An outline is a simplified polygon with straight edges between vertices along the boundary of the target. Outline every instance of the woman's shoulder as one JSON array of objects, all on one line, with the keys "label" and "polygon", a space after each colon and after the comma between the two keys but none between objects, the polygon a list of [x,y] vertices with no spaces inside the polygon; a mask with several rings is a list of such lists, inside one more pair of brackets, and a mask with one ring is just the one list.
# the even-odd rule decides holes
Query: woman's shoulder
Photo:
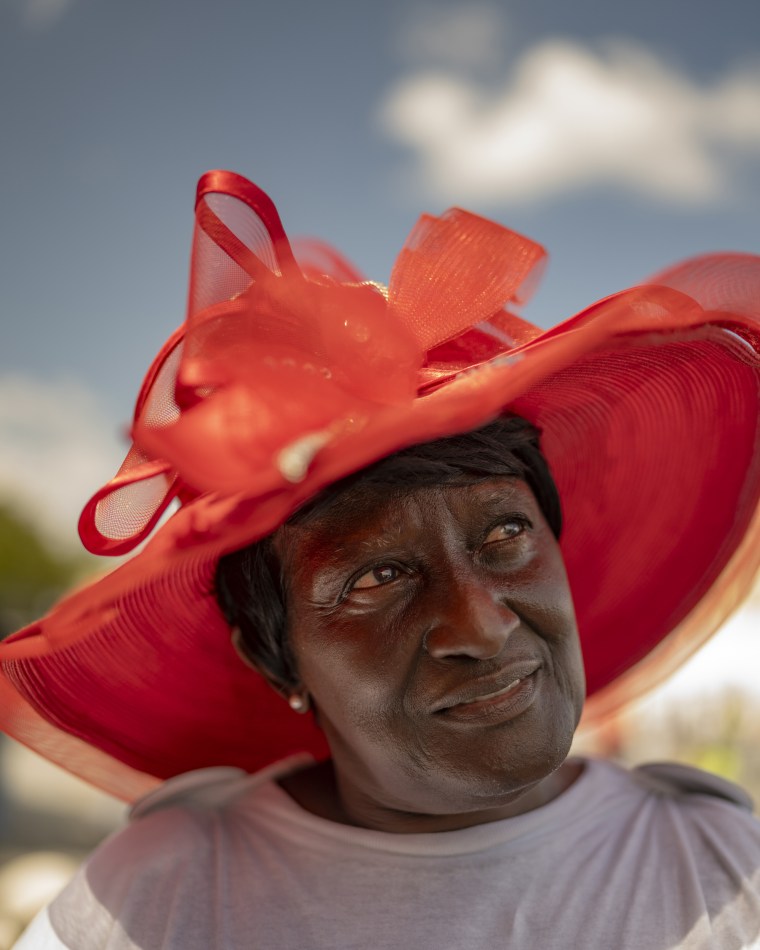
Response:
[{"label": "woman's shoulder", "polygon": [[669,862],[676,866],[693,868],[695,876],[711,887],[724,878],[728,886],[738,885],[742,881],[753,888],[760,909],[760,819],[753,812],[752,799],[742,788],[723,778],[691,766],[674,763],[653,763],[627,769],[608,763],[601,763],[601,782],[611,789],[609,812],[599,809],[588,820],[595,825],[594,833],[614,842],[620,853],[637,853],[640,858]]},{"label": "woman's shoulder", "polygon": [[[134,879],[134,869],[140,867],[142,880],[152,887],[151,878],[159,878],[173,867],[186,867],[186,862],[202,863],[223,840],[235,836],[235,825],[243,815],[248,822],[256,815],[255,797],[278,779],[301,765],[303,757],[292,757],[253,774],[231,767],[217,767],[200,769],[171,778],[135,802],[128,812],[128,824],[101,844],[92,854],[85,865],[96,879],[114,881],[125,874]],[[246,803],[244,808],[236,807],[242,802]]]},{"label": "woman's shoulder", "polygon": [[686,764],[671,762],[654,762],[640,765],[630,771],[633,780],[653,793],[679,799],[693,806],[706,803],[714,805],[718,802],[727,803],[742,812],[751,813],[753,808],[753,801],[747,792],[736,784],[720,776]]},{"label": "woman's shoulder", "polygon": [[690,765],[673,762],[654,762],[627,767],[605,760],[590,760],[587,764],[593,771],[596,789],[611,802],[616,803],[623,812],[627,808],[634,812],[646,811],[651,820],[649,824],[656,827],[658,815],[663,821],[679,821],[685,825],[719,821],[723,827],[746,827],[760,832],[760,822],[753,812],[753,801],[745,790],[725,778]]},{"label": "woman's shoulder", "polygon": [[[74,947],[78,950],[130,950],[134,947],[161,946],[167,927],[172,927],[177,946],[202,950],[215,910],[208,896],[218,888],[220,875],[235,874],[237,823],[254,814],[256,809],[235,807],[238,802],[250,803],[255,794],[300,763],[290,759],[252,775],[235,768],[208,768],[173,777],[137,801],[130,810],[128,825],[105,840],[83,864],[69,884],[35,922],[18,946]],[[182,907],[181,920],[171,914],[171,908]],[[24,943],[37,927],[34,943]],[[43,933],[48,943],[40,943]]]},{"label": "woman's shoulder", "polygon": [[203,768],[176,776],[165,781],[155,789],[135,801],[129,812],[130,823],[147,816],[173,809],[183,810],[191,814],[213,813],[226,808],[240,799],[313,761],[311,755],[293,755],[255,773],[248,773],[237,767],[217,767]]}]

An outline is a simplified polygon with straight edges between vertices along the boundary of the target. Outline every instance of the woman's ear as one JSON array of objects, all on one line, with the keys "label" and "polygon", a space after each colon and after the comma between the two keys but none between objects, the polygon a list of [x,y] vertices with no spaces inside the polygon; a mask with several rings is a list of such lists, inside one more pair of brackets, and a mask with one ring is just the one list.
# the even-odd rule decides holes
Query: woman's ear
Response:
[{"label": "woman's ear", "polygon": [[263,676],[269,681],[269,679],[264,671],[259,668],[249,655],[244,641],[242,635],[242,630],[237,626],[231,627],[231,642],[236,653],[243,663],[251,669]]},{"label": "woman's ear", "polygon": [[245,665],[263,677],[272,688],[285,699],[293,710],[299,713],[306,713],[310,707],[310,698],[308,693],[300,683],[286,684],[273,678],[270,672],[257,664],[250,655],[240,628],[234,625],[231,629],[231,642],[238,656]]}]

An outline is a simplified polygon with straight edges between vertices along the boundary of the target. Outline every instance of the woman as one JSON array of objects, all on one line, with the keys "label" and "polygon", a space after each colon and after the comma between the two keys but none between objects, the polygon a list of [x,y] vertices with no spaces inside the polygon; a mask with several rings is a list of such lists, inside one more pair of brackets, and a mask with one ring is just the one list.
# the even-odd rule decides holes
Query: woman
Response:
[{"label": "woman", "polygon": [[130,828],[104,845],[22,940],[19,947],[493,947],[750,947],[760,936],[760,831],[739,791],[702,773],[667,766],[626,772],[606,764],[566,759],[588,684],[588,715],[602,715],[678,662],[730,612],[751,584],[758,562],[758,259],[737,255],[695,261],[599,304],[544,335],[505,310],[543,255],[535,244],[463,211],[421,220],[396,263],[388,290],[362,282],[341,259],[297,264],[271,201],[250,183],[228,173],[212,173],[200,181],[188,321],[159,354],[138,398],[132,448],[119,474],[86,506],[79,529],[91,550],[123,554],[148,535],[173,497],[182,504],[139,555],[0,647],[3,726],[12,734],[124,799],[139,798]]}]

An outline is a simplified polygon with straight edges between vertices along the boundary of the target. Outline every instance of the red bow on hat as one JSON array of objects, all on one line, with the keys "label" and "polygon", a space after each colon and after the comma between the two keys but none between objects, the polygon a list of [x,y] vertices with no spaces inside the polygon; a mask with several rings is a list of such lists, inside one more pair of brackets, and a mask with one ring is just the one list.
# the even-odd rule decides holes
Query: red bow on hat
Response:
[{"label": "red bow on hat", "polygon": [[[174,497],[186,501],[204,491],[261,495],[286,481],[300,482],[318,451],[344,434],[362,429],[370,418],[404,416],[419,392],[536,337],[538,330],[502,308],[506,303],[524,300],[546,254],[541,246],[486,219],[455,208],[440,217],[422,216],[395,264],[388,289],[366,281],[345,262],[312,244],[309,261],[299,266],[273,203],[259,188],[232,172],[207,173],[198,184],[187,322],[168,340],[151,367],[138,398],[132,431],[133,445],[115,478],[94,496],[83,511],[79,529],[86,547],[98,554],[124,554],[145,538]],[[319,252],[332,273],[321,273],[313,260]]]}]

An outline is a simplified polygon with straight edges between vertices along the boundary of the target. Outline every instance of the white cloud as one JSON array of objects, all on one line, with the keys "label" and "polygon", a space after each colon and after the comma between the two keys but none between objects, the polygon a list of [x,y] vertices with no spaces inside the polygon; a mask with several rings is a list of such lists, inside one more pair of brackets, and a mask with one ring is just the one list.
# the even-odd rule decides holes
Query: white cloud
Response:
[{"label": "white cloud", "polygon": [[119,439],[117,429],[106,417],[93,394],[79,384],[71,381],[50,382],[19,375],[0,376],[0,503],[9,502],[36,525],[48,540],[57,545],[77,545],[76,525],[81,509],[90,496],[115,473],[125,454],[125,442]]},{"label": "white cloud", "polygon": [[31,29],[43,29],[51,26],[63,17],[76,0],[21,0],[21,11],[24,24]]},{"label": "white cloud", "polygon": [[503,12],[490,4],[473,2],[465,6],[440,7],[429,4],[416,7],[408,14],[406,22],[398,37],[398,49],[402,56],[416,63],[422,62],[443,63],[454,66],[478,68],[496,66],[501,62],[506,24]]},{"label": "white cloud", "polygon": [[760,155],[760,70],[733,70],[711,86],[701,86],[641,47],[612,45],[599,52],[574,42],[551,40],[529,49],[515,64],[508,81],[496,89],[456,72],[423,70],[404,79],[388,92],[377,113],[381,127],[389,137],[411,148],[415,156],[415,179],[435,197],[449,200],[530,201],[599,184],[614,184],[663,201],[696,205],[711,202],[728,193],[737,159]]}]

